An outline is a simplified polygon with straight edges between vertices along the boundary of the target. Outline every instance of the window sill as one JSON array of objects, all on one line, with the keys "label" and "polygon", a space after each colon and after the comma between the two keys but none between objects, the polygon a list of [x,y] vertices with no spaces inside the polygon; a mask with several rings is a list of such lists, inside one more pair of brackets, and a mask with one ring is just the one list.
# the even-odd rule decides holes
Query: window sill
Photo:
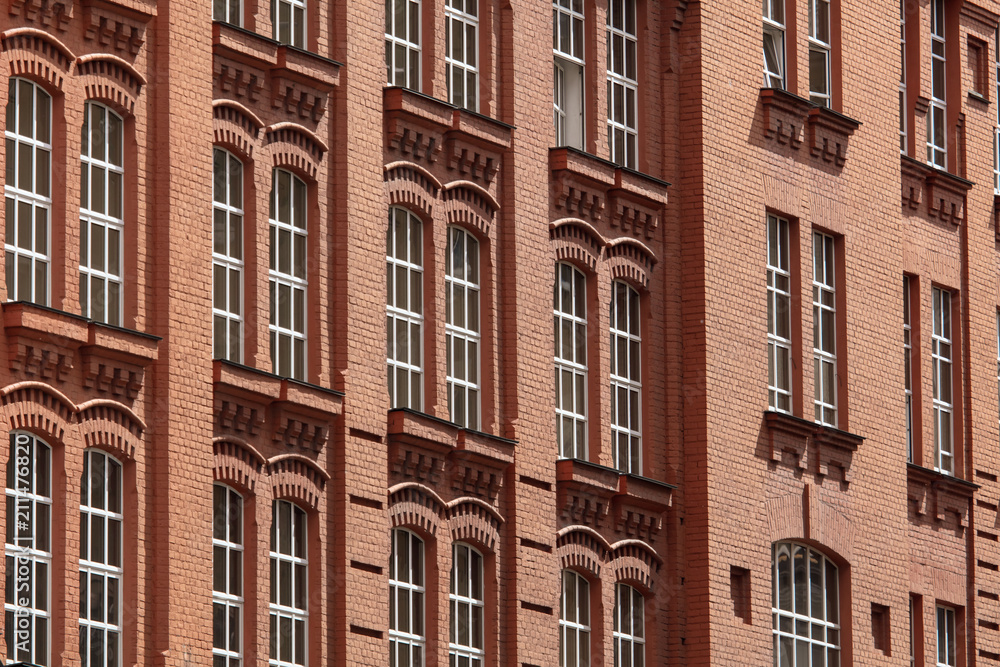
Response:
[{"label": "window sill", "polygon": [[904,205],[915,211],[919,211],[922,201],[926,200],[928,216],[958,226],[965,220],[966,212],[965,208],[966,196],[974,184],[965,179],[928,165],[906,155],[901,155],[902,197]]},{"label": "window sill", "polygon": [[990,101],[985,96],[978,92],[970,90],[968,93],[968,97],[969,99],[987,107],[990,105]]},{"label": "window sill", "polygon": [[908,498],[915,508],[915,512],[918,517],[928,516],[938,522],[944,522],[948,513],[954,514],[960,526],[967,527],[969,502],[980,486],[972,482],[911,463],[907,463],[907,476]]},{"label": "window sill", "polygon": [[861,123],[829,108],[820,106],[785,90],[776,88],[762,88],[760,94],[764,115],[764,138],[797,150],[804,141],[808,141],[810,155],[841,169],[846,162],[849,139]]},{"label": "window sill", "polygon": [[851,469],[853,454],[864,441],[864,437],[835,428],[819,424],[788,414],[768,410],[764,412],[764,421],[767,429],[770,446],[770,459],[776,463],[782,462],[784,453],[791,453],[795,459],[795,466],[801,470],[812,468],[814,473],[824,477],[829,476],[834,468],[839,468],[841,472],[841,481],[845,484],[849,484],[852,478]]}]

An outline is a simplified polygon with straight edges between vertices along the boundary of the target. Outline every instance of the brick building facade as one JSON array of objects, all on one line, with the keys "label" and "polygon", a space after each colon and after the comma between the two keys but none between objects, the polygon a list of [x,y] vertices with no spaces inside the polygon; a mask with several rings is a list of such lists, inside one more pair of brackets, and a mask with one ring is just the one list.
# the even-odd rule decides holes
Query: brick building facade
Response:
[{"label": "brick building facade", "polygon": [[765,0],[764,6],[667,0],[272,0],[11,0],[0,24],[5,185],[0,430],[6,431],[6,587],[3,656],[48,667],[373,665],[479,667],[693,665],[991,665],[1000,662],[1000,457],[997,398],[1000,381],[1000,52],[995,0],[928,0],[852,5],[841,0]]}]

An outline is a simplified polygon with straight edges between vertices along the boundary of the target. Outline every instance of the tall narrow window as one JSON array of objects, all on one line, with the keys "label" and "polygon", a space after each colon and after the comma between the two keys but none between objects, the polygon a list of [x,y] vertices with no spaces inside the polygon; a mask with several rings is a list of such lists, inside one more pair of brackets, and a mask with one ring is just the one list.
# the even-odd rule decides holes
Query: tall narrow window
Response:
[{"label": "tall narrow window", "polygon": [[391,551],[389,567],[389,627],[390,665],[397,667],[424,667],[425,632],[424,617],[425,613],[424,560],[424,543],[412,531],[396,528],[391,533]]},{"label": "tall narrow window", "polygon": [[43,305],[49,305],[49,222],[52,203],[50,189],[51,167],[51,97],[37,84],[23,79],[11,78],[9,85],[9,96],[6,111],[6,168],[5,191],[6,222],[5,245],[5,272],[8,299],[34,302]]},{"label": "tall narrow window", "polygon": [[813,238],[813,284],[815,413],[814,418],[817,423],[837,427],[837,376],[835,307],[834,244],[833,237],[814,231]]},{"label": "tall narrow window", "polygon": [[900,15],[899,19],[900,35],[900,51],[901,73],[899,87],[899,122],[900,144],[900,152],[905,154],[907,151],[907,121],[908,109],[906,101],[906,87],[907,83],[906,68],[906,19],[905,10],[906,0],[900,0]]},{"label": "tall narrow window", "polygon": [[997,377],[998,399],[998,416],[1000,416],[1000,309],[998,309],[997,314]]},{"label": "tall narrow window", "polygon": [[954,474],[953,424],[952,419],[953,410],[951,306],[951,293],[934,286],[933,291],[932,373],[935,453],[935,469],[948,474]]},{"label": "tall narrow window", "polygon": [[554,117],[556,145],[583,148],[584,119],[583,108],[584,32],[584,11],[583,0],[553,0],[554,105]]},{"label": "tall narrow window", "polygon": [[958,663],[957,653],[958,645],[956,635],[956,614],[953,608],[941,606],[936,606],[937,667],[956,667]]},{"label": "tall narrow window", "polygon": [[91,449],[84,452],[84,465],[81,486],[80,524],[81,528],[79,649],[83,667],[121,667],[121,605],[123,592],[122,581],[122,469],[120,463],[103,452]]},{"label": "tall narrow window", "polygon": [[774,665],[804,665],[813,667],[840,664],[840,639],[838,573],[837,567],[818,551],[794,542],[778,542],[773,545],[772,631],[774,644]]},{"label": "tall narrow window", "polygon": [[946,168],[946,72],[945,49],[945,0],[931,0],[931,99],[927,115],[927,160],[929,164],[941,168]]},{"label": "tall narrow window", "polygon": [[5,567],[6,571],[5,625],[6,654],[9,660],[44,666],[49,665],[50,626],[51,612],[50,599],[52,490],[51,485],[51,450],[44,442],[28,434],[15,432],[10,435],[10,455],[7,466]]},{"label": "tall narrow window", "polygon": [[243,339],[243,220],[243,164],[226,150],[215,148],[213,152],[214,174],[213,218],[213,309],[214,357],[242,363]]},{"label": "tall narrow window", "polygon": [[830,25],[830,0],[808,0],[809,48],[809,63],[810,101],[816,104],[827,107],[831,107],[831,48]]},{"label": "tall narrow window", "polygon": [[785,33],[784,0],[763,0],[763,41],[764,87],[785,89]]},{"label": "tall narrow window", "polygon": [[239,27],[242,26],[242,15],[243,13],[242,0],[213,0],[213,21],[226,22]]},{"label": "tall narrow window", "polygon": [[607,43],[607,66],[608,140],[611,160],[618,164],[635,170],[637,162],[637,109],[638,73],[636,0],[609,0],[606,35]]},{"label": "tall narrow window", "polygon": [[484,635],[483,556],[476,550],[465,543],[454,543],[453,548],[453,561],[451,573],[449,601],[450,605],[450,636],[449,651],[450,665],[458,667],[483,667],[485,656]]},{"label": "tall narrow window", "polygon": [[446,35],[446,78],[449,102],[453,105],[473,111],[478,111],[478,39],[479,23],[478,0],[447,0],[445,11]]},{"label": "tall narrow window", "polygon": [[480,320],[479,243],[471,234],[458,227],[449,227],[445,282],[446,323],[447,387],[450,420],[465,428],[478,429],[480,422],[480,385],[479,374]]},{"label": "tall narrow window", "polygon": [[281,43],[304,49],[306,44],[306,5],[305,0],[273,0],[272,9],[272,19],[274,27],[274,39]]},{"label": "tall narrow window", "polygon": [[912,350],[911,280],[908,275],[903,278],[903,341],[904,363],[904,381],[906,432],[907,462],[914,462],[913,447],[913,397],[911,364]]},{"label": "tall narrow window", "polygon": [[420,87],[421,24],[420,19],[420,0],[390,0],[386,5],[385,32],[386,60],[387,80],[389,85],[404,87],[419,91]]},{"label": "tall narrow window", "polygon": [[613,294],[610,312],[611,332],[611,358],[610,362],[611,400],[611,425],[616,469],[629,473],[642,474],[641,451],[641,362],[640,353],[641,343],[639,314],[640,308],[638,293],[624,282],[616,281],[612,285]]},{"label": "tall narrow window", "polygon": [[386,267],[387,274],[387,371],[390,406],[422,410],[422,337],[423,315],[422,290],[423,283],[422,240],[422,222],[417,216],[402,208],[394,207],[389,209]]},{"label": "tall narrow window", "polygon": [[305,183],[287,170],[275,169],[273,175],[273,185],[270,198],[270,270],[269,275],[270,297],[270,347],[273,373],[301,380],[306,379],[306,319],[307,193]]},{"label": "tall narrow window", "polygon": [[270,639],[269,664],[273,667],[300,667],[307,664],[307,641],[308,599],[306,514],[303,510],[288,501],[278,500],[273,502],[273,509],[270,544]]},{"label": "tall narrow window", "polygon": [[644,599],[641,593],[634,588],[625,584],[617,584],[613,631],[614,645],[614,667],[641,667],[645,664],[644,655],[645,640],[644,625]]},{"label": "tall narrow window", "polygon": [[792,389],[791,376],[791,309],[790,305],[791,285],[789,254],[789,222],[774,215],[767,215],[767,277],[768,299],[768,400],[770,409],[790,414]]},{"label": "tall narrow window", "polygon": [[[1000,104],[997,104],[994,133],[994,184],[995,194],[1000,194]],[[995,86],[996,100],[1000,100],[1000,30],[995,31]]]},{"label": "tall narrow window", "polygon": [[240,667],[242,661],[243,593],[243,500],[239,493],[227,486],[215,483],[213,490],[213,667]]},{"label": "tall narrow window", "polygon": [[89,101],[85,103],[82,133],[81,177],[80,298],[81,312],[86,317],[117,326],[122,325],[123,276],[122,267],[124,222],[123,217],[123,122],[119,116],[99,103]]},{"label": "tall narrow window", "polygon": [[556,265],[554,298],[555,374],[557,403],[556,407],[557,435],[561,457],[587,459],[587,346],[586,279],[582,272],[566,262]]},{"label": "tall narrow window", "polygon": [[559,667],[590,667],[590,601],[589,582],[581,575],[571,570],[562,570],[561,606],[559,622],[560,638],[560,658]]}]

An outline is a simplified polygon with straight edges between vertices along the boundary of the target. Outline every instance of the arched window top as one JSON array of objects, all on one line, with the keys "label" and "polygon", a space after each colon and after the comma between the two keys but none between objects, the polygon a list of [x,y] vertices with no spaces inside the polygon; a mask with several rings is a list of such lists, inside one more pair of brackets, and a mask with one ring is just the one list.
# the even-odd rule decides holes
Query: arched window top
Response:
[{"label": "arched window top", "polygon": [[627,584],[617,583],[615,589],[615,605],[613,625],[614,654],[615,658],[614,667],[622,667],[628,665],[640,666],[645,664],[645,598],[639,590]]},{"label": "arched window top", "polygon": [[270,537],[271,587],[270,617],[271,643],[270,664],[279,667],[305,666],[307,653],[306,630],[308,619],[308,564],[307,515],[302,508],[286,500],[274,500],[272,507],[272,520]]},{"label": "arched window top", "polygon": [[453,662],[474,667],[482,667],[485,655],[484,634],[484,561],[482,553],[467,543],[456,541],[453,545],[453,558],[450,581],[449,597],[451,610],[451,617],[449,645],[449,654]]},{"label": "arched window top", "polygon": [[425,633],[425,544],[417,534],[405,528],[396,528],[390,532],[391,548],[389,568],[390,607],[389,620],[390,663],[399,667],[423,667],[423,657],[426,638]]},{"label": "arched window top", "polygon": [[591,625],[590,602],[590,583],[585,576],[575,570],[563,569],[561,575],[562,583],[561,588],[559,626],[560,634],[560,667],[587,667],[590,663],[590,645]]},{"label": "arched window top", "polygon": [[777,664],[792,664],[796,652],[806,651],[812,657],[811,665],[840,664],[839,576],[837,566],[821,552],[807,545],[789,541],[774,542],[772,560],[772,607],[775,660]]}]

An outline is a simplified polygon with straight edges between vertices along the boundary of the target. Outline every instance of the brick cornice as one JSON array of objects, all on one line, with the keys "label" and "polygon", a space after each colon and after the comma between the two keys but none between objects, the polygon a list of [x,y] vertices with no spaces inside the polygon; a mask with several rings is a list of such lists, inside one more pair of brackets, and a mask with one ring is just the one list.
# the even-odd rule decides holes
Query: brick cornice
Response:
[{"label": "brick cornice", "polygon": [[829,477],[832,468],[840,468],[844,484],[851,482],[851,469],[854,453],[864,441],[863,437],[849,432],[812,422],[789,414],[768,410],[764,414],[764,425],[767,430],[771,460],[776,463],[782,463],[785,452],[792,455],[795,467],[802,470],[810,469],[816,474]]}]

